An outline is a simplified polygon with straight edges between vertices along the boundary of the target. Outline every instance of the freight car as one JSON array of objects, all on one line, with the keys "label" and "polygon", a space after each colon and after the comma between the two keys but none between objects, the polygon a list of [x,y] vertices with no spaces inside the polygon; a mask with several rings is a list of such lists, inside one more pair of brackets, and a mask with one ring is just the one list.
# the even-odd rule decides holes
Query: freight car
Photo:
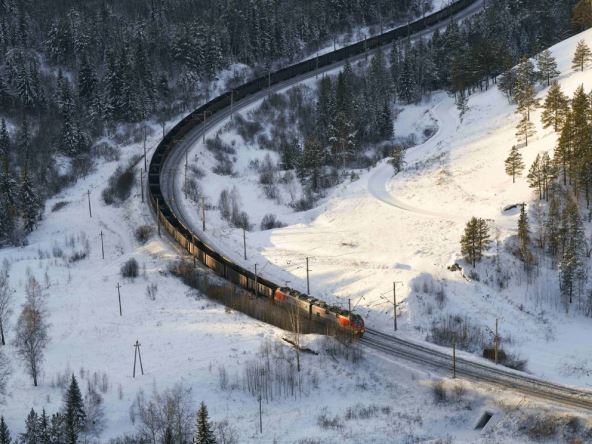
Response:
[{"label": "freight car", "polygon": [[358,315],[294,290],[279,286],[234,263],[211,248],[179,220],[166,202],[161,188],[160,177],[164,162],[170,153],[188,133],[205,123],[205,119],[231,107],[233,103],[282,82],[335,64],[419,32],[439,23],[443,23],[478,0],[459,0],[445,8],[420,20],[363,41],[282,69],[251,81],[229,92],[222,94],[189,114],[167,133],[156,149],[150,163],[148,182],[149,200],[156,214],[160,232],[161,225],[178,244],[206,266],[233,283],[254,293],[258,296],[269,298],[280,304],[295,306],[307,313],[310,319],[317,318],[332,322],[361,336],[365,330],[363,319]]}]

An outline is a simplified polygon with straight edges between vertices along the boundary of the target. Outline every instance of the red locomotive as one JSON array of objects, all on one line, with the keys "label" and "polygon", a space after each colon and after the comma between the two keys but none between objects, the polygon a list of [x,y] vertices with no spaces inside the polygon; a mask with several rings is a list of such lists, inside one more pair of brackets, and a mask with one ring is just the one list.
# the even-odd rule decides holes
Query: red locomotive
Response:
[{"label": "red locomotive", "polygon": [[276,288],[272,299],[278,302],[295,306],[308,313],[308,318],[316,317],[325,319],[332,322],[337,322],[341,326],[345,328],[351,328],[353,332],[356,336],[361,337],[365,331],[364,322],[361,316],[336,306],[330,306],[325,302],[287,287]]}]

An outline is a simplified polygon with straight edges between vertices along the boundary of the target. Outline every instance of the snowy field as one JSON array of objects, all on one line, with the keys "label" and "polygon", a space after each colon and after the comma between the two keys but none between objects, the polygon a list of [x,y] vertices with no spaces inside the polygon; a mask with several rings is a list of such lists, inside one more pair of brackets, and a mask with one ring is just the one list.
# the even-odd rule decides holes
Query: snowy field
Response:
[{"label": "snowy field", "polygon": [[[251,162],[277,155],[244,142],[235,132],[222,133],[222,139],[237,150],[233,177],[215,175],[210,170],[217,164],[211,153],[199,142],[188,155],[206,174],[200,183],[211,205],[216,205],[221,189],[236,190],[256,230],[247,234],[248,260],[242,259],[243,243],[242,232],[221,221],[217,209],[207,211],[208,231],[203,235],[209,242],[251,270],[256,262],[264,276],[306,292],[306,257],[310,258],[311,294],[347,307],[349,298],[373,329],[392,330],[392,281],[401,281],[404,285],[398,287],[402,335],[425,340],[432,321],[452,315],[460,315],[474,324],[493,330],[498,317],[501,334],[512,339],[505,347],[528,361],[527,368],[531,373],[563,383],[585,386],[592,386],[592,343],[588,340],[591,320],[574,314],[565,315],[562,308],[550,303],[550,295],[557,291],[556,273],[543,263],[534,282],[527,282],[519,262],[504,250],[504,242],[516,233],[518,212],[503,212],[506,206],[526,202],[533,205],[536,199],[523,176],[514,183],[504,172],[504,160],[515,141],[515,127],[519,118],[498,89],[494,87],[469,98],[470,110],[460,123],[453,99],[442,93],[433,95],[430,101],[418,106],[405,107],[394,124],[398,137],[413,136],[420,143],[425,129],[439,128],[433,137],[408,151],[406,170],[395,177],[386,162],[368,171],[357,171],[361,179],[339,185],[311,211],[296,213],[287,206],[291,192],[297,185],[280,185],[280,200],[272,201],[265,197]],[[510,286],[502,291],[446,268],[461,260],[459,241],[466,222],[472,215],[488,219],[494,228],[493,237],[498,241],[502,272],[510,278]],[[551,48],[562,72],[559,80],[564,92],[571,96],[576,87],[583,83],[588,92],[592,87],[591,72],[573,72],[570,67],[576,42],[583,37],[591,45],[592,33],[588,31]],[[553,150],[556,136],[551,129],[542,129],[539,109],[530,119],[537,125],[537,133],[522,152],[527,169],[538,153]],[[261,232],[258,224],[266,213],[275,214],[287,227]],[[196,204],[185,199],[187,216],[198,230],[201,224]],[[494,279],[492,262],[476,268],[482,282]],[[441,288],[445,296],[444,304],[435,297]],[[547,88],[539,87],[538,97],[544,99]],[[177,185],[181,186],[184,177],[180,175]],[[495,241],[490,253],[497,250]]]}]

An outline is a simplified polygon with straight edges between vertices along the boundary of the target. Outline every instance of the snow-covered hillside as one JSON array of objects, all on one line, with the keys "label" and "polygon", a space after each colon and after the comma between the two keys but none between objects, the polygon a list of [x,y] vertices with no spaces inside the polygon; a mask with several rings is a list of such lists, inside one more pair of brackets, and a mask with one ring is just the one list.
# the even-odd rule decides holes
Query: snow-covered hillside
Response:
[{"label": "snow-covered hillside", "polygon": [[[199,143],[190,154],[207,173],[201,185],[210,203],[217,205],[220,189],[235,187],[255,227],[266,213],[276,214],[286,227],[269,231],[254,231],[247,234],[248,260],[242,259],[243,233],[220,220],[218,210],[208,211],[207,240],[251,270],[256,262],[266,276],[306,292],[305,258],[310,257],[311,294],[347,307],[349,298],[372,328],[392,329],[392,283],[399,280],[404,284],[398,288],[402,334],[425,340],[432,322],[458,315],[491,332],[499,318],[501,335],[507,338],[506,347],[528,361],[527,369],[535,374],[566,383],[586,385],[592,383],[592,345],[586,340],[592,321],[574,314],[565,315],[549,296],[559,290],[555,272],[543,263],[534,282],[527,282],[519,262],[505,250],[504,243],[516,233],[517,211],[503,211],[508,206],[525,202],[534,204],[536,199],[523,176],[514,183],[504,172],[504,160],[515,141],[515,127],[519,117],[497,87],[470,97],[468,111],[461,123],[453,99],[442,93],[434,95],[428,103],[403,109],[394,125],[397,135],[417,134],[437,120],[439,129],[428,141],[407,151],[407,170],[393,178],[392,167],[385,162],[368,171],[357,171],[361,179],[340,185],[315,208],[307,212],[295,213],[285,206],[285,194],[282,190],[283,206],[265,198],[249,160],[275,154],[244,145],[239,135],[226,135],[237,150],[234,177],[219,177],[209,171],[215,164],[212,155]],[[496,241],[489,254],[499,253],[502,272],[510,286],[501,291],[486,283],[495,279],[493,263],[476,269],[480,282],[446,268],[461,259],[459,241],[465,225],[472,215],[490,220]],[[592,87],[592,74],[571,71],[571,60],[577,41],[583,38],[592,44],[592,32],[588,31],[563,42],[551,49],[561,69],[560,84],[569,97],[580,83],[589,91]],[[556,136],[551,129],[541,129],[540,110],[532,114],[538,133],[521,152],[528,168],[538,153],[553,150]],[[186,201],[188,215],[198,215],[196,204]],[[539,87],[538,97],[544,98],[547,88]],[[189,216],[199,229],[198,217]]]}]

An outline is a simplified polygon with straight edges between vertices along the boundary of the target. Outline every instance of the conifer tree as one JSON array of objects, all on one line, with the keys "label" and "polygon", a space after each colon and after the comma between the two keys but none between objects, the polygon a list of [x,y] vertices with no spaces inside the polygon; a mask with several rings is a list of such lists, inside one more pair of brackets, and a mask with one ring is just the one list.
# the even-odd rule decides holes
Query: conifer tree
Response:
[{"label": "conifer tree", "polygon": [[461,252],[467,261],[471,263],[473,267],[480,261],[484,253],[487,249],[491,241],[489,233],[489,229],[487,223],[484,219],[473,217],[466,225],[464,234],[461,238]]},{"label": "conifer tree", "polygon": [[535,133],[535,128],[533,123],[528,120],[528,113],[524,112],[521,119],[518,124],[516,128],[517,130],[516,135],[519,141],[525,143],[525,146],[528,146],[528,141]]},{"label": "conifer tree", "polygon": [[215,439],[210,422],[208,416],[207,408],[204,402],[201,402],[200,407],[198,411],[197,416],[196,432],[194,442],[196,444],[215,444]]},{"label": "conifer tree", "polygon": [[86,415],[84,409],[83,399],[76,379],[73,374],[72,376],[70,384],[64,396],[64,406],[63,410],[64,424],[64,431],[66,444],[76,444],[81,434],[84,430],[84,427]]},{"label": "conifer tree", "polygon": [[12,439],[10,433],[10,432],[6,423],[3,416],[0,416],[0,444],[10,444],[12,443]]},{"label": "conifer tree", "polygon": [[572,22],[574,26],[578,31],[582,31],[592,26],[592,2],[589,0],[579,0],[574,7],[572,14]]},{"label": "conifer tree", "polygon": [[547,86],[549,86],[552,78],[558,77],[560,73],[557,68],[557,63],[551,52],[547,48],[537,56],[537,65],[541,79],[542,81],[547,83]]},{"label": "conifer tree", "polygon": [[52,441],[51,428],[50,419],[46,413],[45,409],[43,408],[42,413],[39,417],[38,426],[39,439],[38,444],[53,444]]},{"label": "conifer tree", "polygon": [[20,185],[19,202],[19,206],[21,217],[23,221],[23,227],[26,233],[32,232],[36,227],[38,222],[41,218],[43,209],[39,195],[30,180],[26,171],[25,171]]},{"label": "conifer tree", "polygon": [[39,440],[38,420],[38,416],[34,409],[31,410],[26,419],[25,424],[25,431],[21,435],[21,440],[22,444],[38,444]]},{"label": "conifer tree", "polygon": [[558,82],[554,81],[550,88],[543,105],[542,120],[543,126],[544,128],[553,127],[555,132],[560,132],[567,118],[569,110],[569,101],[566,95],[562,91]]},{"label": "conifer tree", "polygon": [[542,166],[541,157],[538,153],[537,156],[530,168],[527,176],[528,182],[530,187],[537,190],[539,195],[539,199],[542,200],[543,198],[543,187],[544,179],[542,170]]},{"label": "conifer tree", "polygon": [[577,45],[572,62],[572,69],[577,70],[584,71],[586,64],[592,61],[592,52],[589,47],[584,40],[580,40]]},{"label": "conifer tree", "polygon": [[524,263],[526,268],[529,267],[532,261],[532,254],[530,250],[530,232],[526,210],[525,211],[526,204],[522,204],[519,217],[518,224],[518,231],[519,251],[520,257]]},{"label": "conifer tree", "polygon": [[548,214],[545,223],[545,228],[547,235],[548,242],[547,245],[547,250],[550,255],[555,258],[559,254],[559,250],[561,242],[560,238],[561,234],[560,224],[561,220],[560,205],[559,200],[553,195],[550,200]]},{"label": "conifer tree", "polygon": [[522,155],[515,144],[511,149],[510,153],[508,157],[505,161],[505,170],[508,175],[512,177],[514,183],[517,175],[521,175],[523,170],[525,166],[522,159]]}]

